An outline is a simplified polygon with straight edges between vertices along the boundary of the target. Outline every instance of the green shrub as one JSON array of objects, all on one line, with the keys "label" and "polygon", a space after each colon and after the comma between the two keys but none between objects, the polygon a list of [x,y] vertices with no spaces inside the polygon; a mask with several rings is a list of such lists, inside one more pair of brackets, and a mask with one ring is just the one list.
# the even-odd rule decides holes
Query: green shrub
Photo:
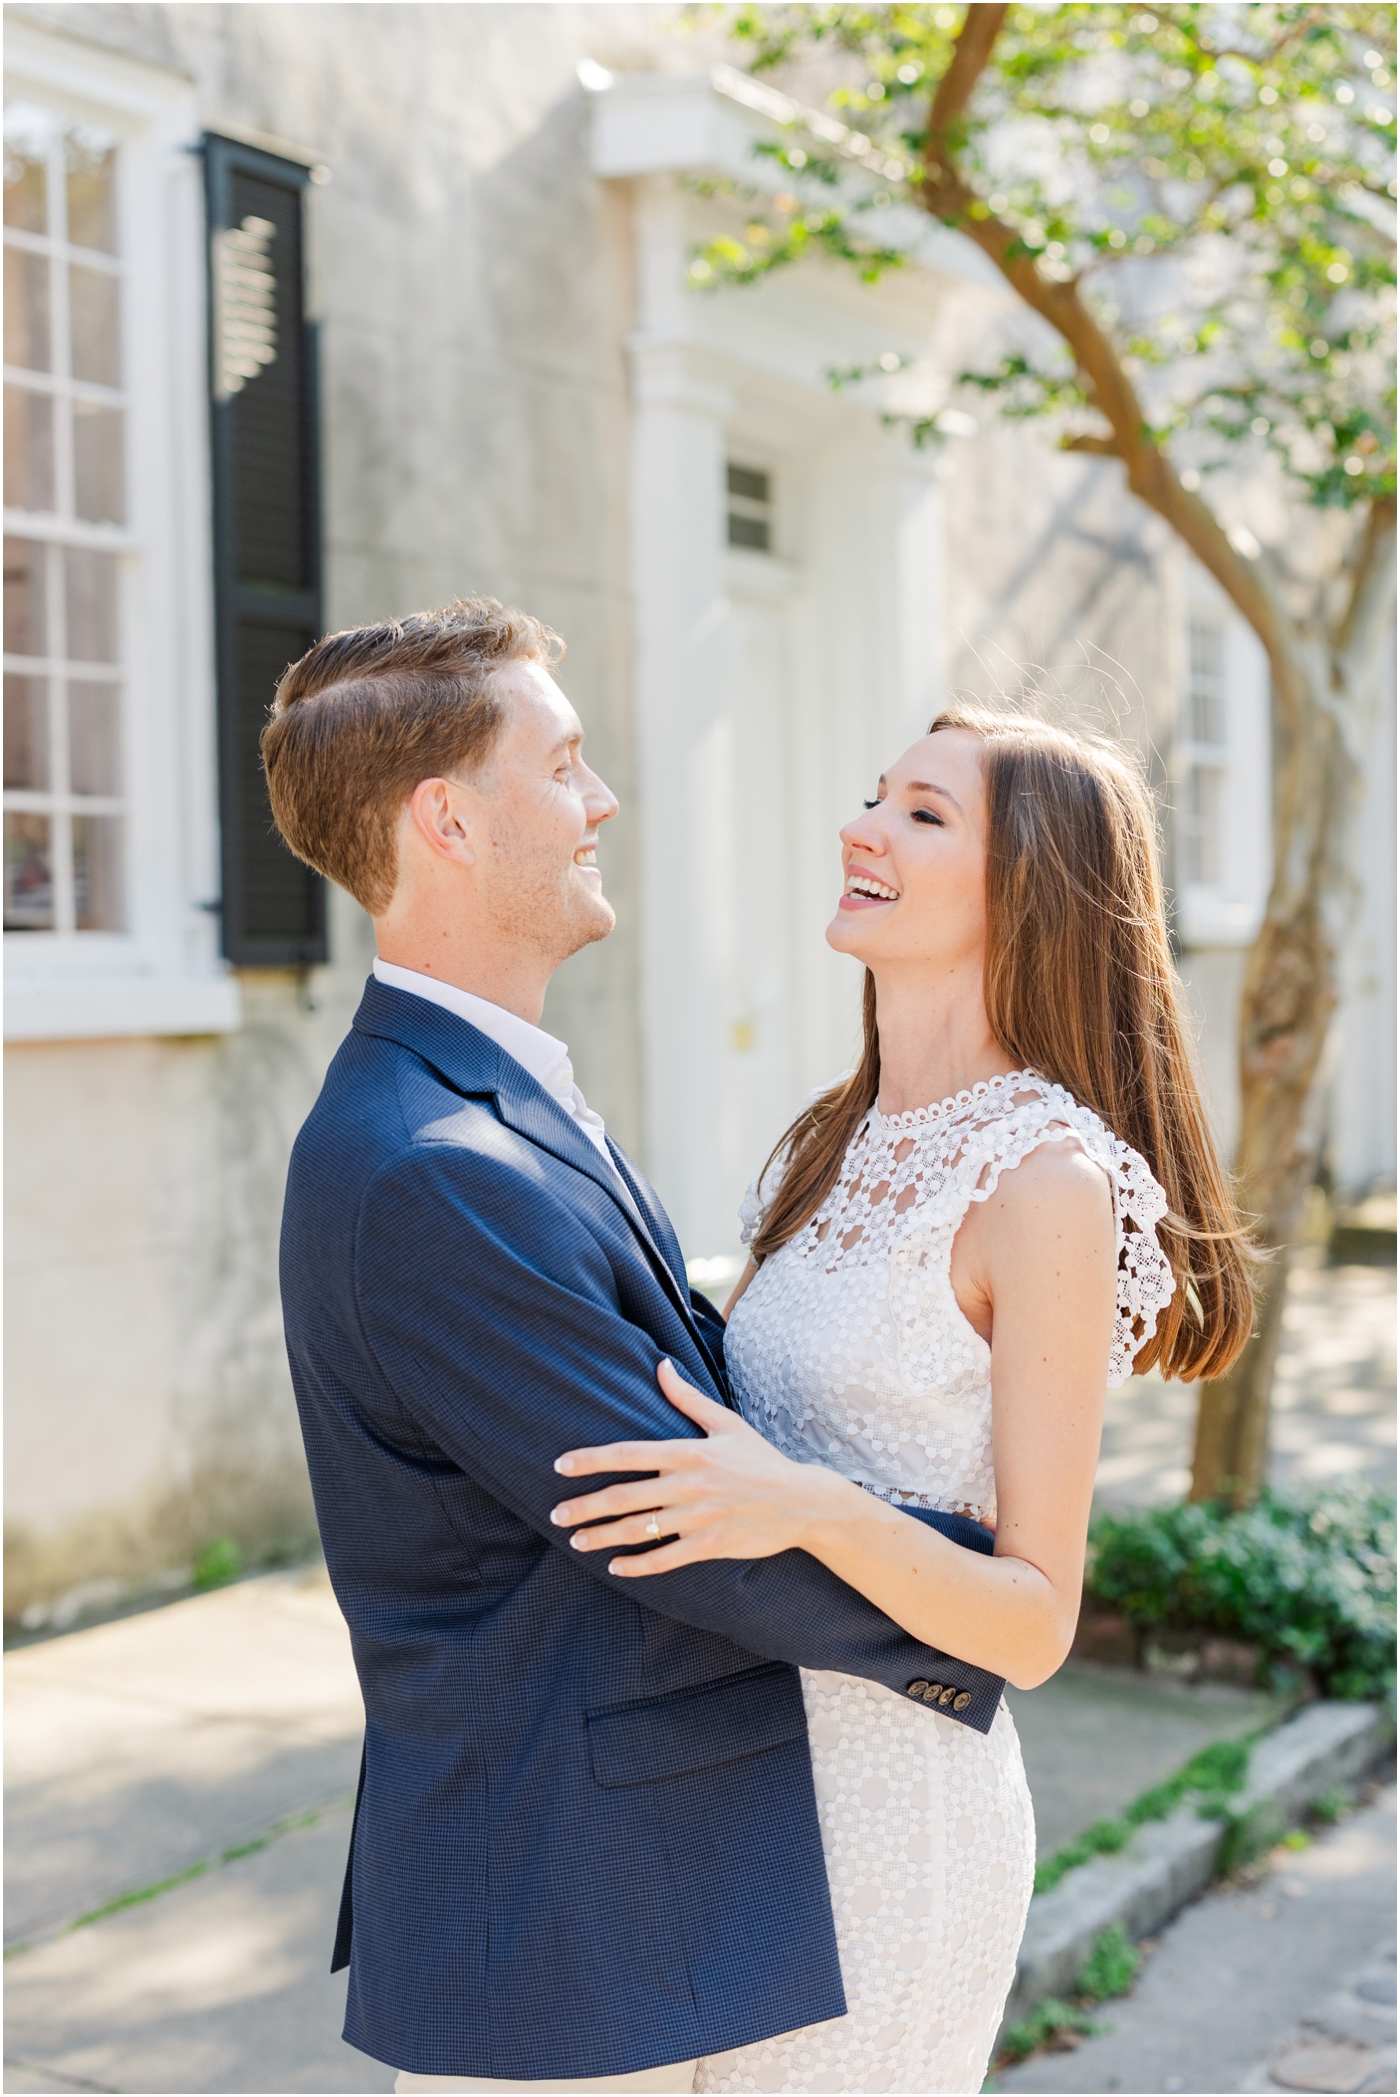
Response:
[{"label": "green shrub", "polygon": [[1307,1499],[1292,1500],[1270,1493],[1243,1513],[1207,1503],[1098,1516],[1091,1529],[1087,1591],[1139,1627],[1198,1632],[1257,1645],[1267,1665],[1280,1675],[1308,1668],[1327,1696],[1360,1700],[1392,1699],[1395,1691],[1396,1573],[1394,1496],[1352,1488],[1327,1490]]}]

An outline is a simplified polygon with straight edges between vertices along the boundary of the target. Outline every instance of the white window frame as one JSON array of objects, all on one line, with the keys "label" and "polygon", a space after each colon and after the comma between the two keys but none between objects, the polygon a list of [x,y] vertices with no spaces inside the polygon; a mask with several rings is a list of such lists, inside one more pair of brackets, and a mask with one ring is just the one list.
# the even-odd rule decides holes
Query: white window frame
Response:
[{"label": "white window frame", "polygon": [[[124,527],[83,527],[83,542],[119,551],[119,618],[122,641],[125,931],[10,934],[5,937],[6,1040],[223,1032],[240,1024],[239,988],[218,951],[218,857],[206,344],[206,290],[198,110],[188,80],[21,21],[9,26],[5,56],[5,95],[38,101],[116,134],[119,141],[117,212],[124,291],[122,310],[128,521]],[[74,540],[73,527],[5,510],[6,535]]]},{"label": "white window frame", "polygon": [[[1267,660],[1256,635],[1206,573],[1192,566],[1184,593],[1179,698],[1173,760],[1179,940],[1185,949],[1238,948],[1251,944],[1261,924],[1270,884],[1272,851],[1270,682]],[[1187,880],[1187,829],[1192,769],[1200,764],[1219,775],[1220,816],[1216,879],[1208,883]],[[1198,623],[1216,628],[1221,641],[1221,740],[1203,745],[1192,738],[1191,625]]]}]

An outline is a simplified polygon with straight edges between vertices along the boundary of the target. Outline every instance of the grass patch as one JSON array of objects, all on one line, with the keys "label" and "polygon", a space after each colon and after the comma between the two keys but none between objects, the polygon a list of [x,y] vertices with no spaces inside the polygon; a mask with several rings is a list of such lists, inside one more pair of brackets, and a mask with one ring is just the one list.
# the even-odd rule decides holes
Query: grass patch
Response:
[{"label": "grass patch", "polygon": [[195,1557],[192,1575],[192,1585],[198,1591],[207,1591],[236,1579],[243,1570],[243,1553],[234,1539],[219,1537],[204,1543]]},{"label": "grass patch", "polygon": [[1141,1967],[1142,1952],[1127,1936],[1121,1924],[1112,1924],[1097,1935],[1089,1958],[1078,1979],[1073,1999],[1048,1998],[1004,2031],[998,2065],[1010,2065],[1045,2049],[1064,2048],[1101,2029],[1091,2012],[1097,2005],[1129,1992]]},{"label": "grass patch", "polygon": [[1096,1822],[1068,1844],[1036,1866],[1034,1892],[1048,1892],[1071,1871],[1096,1856],[1122,1851],[1140,1825],[1166,1818],[1190,1797],[1197,1796],[1201,1813],[1208,1817],[1229,1818],[1229,1800],[1244,1786],[1252,1744],[1259,1737],[1257,1731],[1241,1739],[1212,1743],[1192,1757],[1170,1779],[1145,1791],[1117,1817]]},{"label": "grass patch", "polygon": [[[326,1807],[284,1817],[258,1836],[226,1848],[213,1857],[197,1861],[176,1874],[146,1886],[123,1893],[72,1920],[51,1936],[64,1936],[96,1924],[117,1913],[150,1902],[217,1869],[263,1851],[286,1834],[317,1825],[327,1814],[353,1805],[353,1798],[349,1796]],[[7,1946],[3,1954],[6,1960],[35,1948],[27,1941]]]},{"label": "grass patch", "polygon": [[1099,2027],[1087,2011],[1058,1998],[1047,1998],[1028,2015],[1005,2029],[998,2065],[1009,2065],[1024,2060],[1070,2035],[1077,2037],[1092,2035]]}]

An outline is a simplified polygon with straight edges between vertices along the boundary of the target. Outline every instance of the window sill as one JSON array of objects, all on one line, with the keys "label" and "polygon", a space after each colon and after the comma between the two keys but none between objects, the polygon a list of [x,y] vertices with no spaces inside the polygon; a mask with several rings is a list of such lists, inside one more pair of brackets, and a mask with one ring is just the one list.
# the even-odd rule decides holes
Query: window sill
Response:
[{"label": "window sill", "polygon": [[4,1039],[12,1042],[135,1036],[206,1035],[234,1031],[241,1023],[241,990],[236,976],[63,979],[17,979],[12,970],[5,988]]}]

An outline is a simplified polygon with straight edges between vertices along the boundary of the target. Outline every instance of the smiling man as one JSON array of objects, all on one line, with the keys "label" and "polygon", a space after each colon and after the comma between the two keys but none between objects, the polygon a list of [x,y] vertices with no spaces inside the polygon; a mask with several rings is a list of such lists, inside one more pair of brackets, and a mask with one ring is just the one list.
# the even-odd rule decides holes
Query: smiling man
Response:
[{"label": "smiling man", "polygon": [[661,1205],[575,1086],[566,1048],[537,1024],[553,969],[613,926],[594,850],[618,803],[583,760],[581,722],[550,673],[561,644],[539,621],[486,599],[326,638],[285,674],[262,743],[273,810],[290,848],[358,898],[376,925],[374,977],[292,1154],[280,1267],[287,1343],[330,1576],[349,1625],[366,1708],[366,1744],[334,1964],[350,1964],[346,2040],[400,2070],[397,2089],[690,2090],[695,2059],[845,2013],[797,1666],[850,1672],[905,1694],[960,1665],[918,1643],[804,1552],[695,1565],[630,1586],[553,1524],[557,1457],[570,1448],[685,1433],[657,1383],[665,1359],[706,1396],[725,1398],[722,1323],[687,1287],[682,1254]]}]

